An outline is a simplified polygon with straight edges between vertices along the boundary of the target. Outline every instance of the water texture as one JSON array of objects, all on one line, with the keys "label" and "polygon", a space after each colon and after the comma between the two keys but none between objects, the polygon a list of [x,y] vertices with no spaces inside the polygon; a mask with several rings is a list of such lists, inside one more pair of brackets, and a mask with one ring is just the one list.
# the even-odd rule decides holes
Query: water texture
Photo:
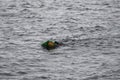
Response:
[{"label": "water texture", "polygon": [[[0,80],[120,80],[120,0],[0,0]],[[65,45],[58,48],[54,50],[48,51],[41,48],[41,43],[50,39],[59,41],[64,43]]]}]

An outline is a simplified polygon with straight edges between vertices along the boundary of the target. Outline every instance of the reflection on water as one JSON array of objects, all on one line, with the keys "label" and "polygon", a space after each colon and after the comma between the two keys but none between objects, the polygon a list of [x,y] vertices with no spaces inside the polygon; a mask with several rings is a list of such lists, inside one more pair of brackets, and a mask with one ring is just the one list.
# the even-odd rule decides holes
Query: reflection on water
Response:
[{"label": "reflection on water", "polygon": [[[30,0],[1,0],[0,3],[0,80],[119,80],[120,78],[120,57],[119,59],[120,53],[120,13],[120,0],[103,0],[99,1],[93,0],[77,0],[73,1],[65,0],[43,0],[45,1],[37,0],[36,1]],[[56,40],[64,43],[64,45],[54,50],[49,51],[41,49],[41,43],[49,39]]]}]

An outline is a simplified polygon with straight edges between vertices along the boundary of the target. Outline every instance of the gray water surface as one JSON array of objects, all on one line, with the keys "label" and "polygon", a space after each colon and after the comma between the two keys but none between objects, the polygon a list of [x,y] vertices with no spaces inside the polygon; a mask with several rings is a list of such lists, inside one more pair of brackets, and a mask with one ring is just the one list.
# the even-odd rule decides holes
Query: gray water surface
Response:
[{"label": "gray water surface", "polygon": [[[0,0],[0,80],[120,80],[120,0]],[[45,41],[50,39],[59,41],[64,43],[65,45],[53,50],[49,51],[42,49],[40,45]]]}]

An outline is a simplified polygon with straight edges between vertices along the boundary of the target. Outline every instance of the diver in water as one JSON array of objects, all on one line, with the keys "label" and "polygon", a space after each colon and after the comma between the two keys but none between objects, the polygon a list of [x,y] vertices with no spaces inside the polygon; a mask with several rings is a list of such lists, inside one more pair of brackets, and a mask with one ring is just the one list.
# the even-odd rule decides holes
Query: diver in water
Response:
[{"label": "diver in water", "polygon": [[54,49],[62,45],[63,44],[56,41],[52,41],[48,40],[49,41],[44,42],[41,46],[46,49],[49,50]]}]

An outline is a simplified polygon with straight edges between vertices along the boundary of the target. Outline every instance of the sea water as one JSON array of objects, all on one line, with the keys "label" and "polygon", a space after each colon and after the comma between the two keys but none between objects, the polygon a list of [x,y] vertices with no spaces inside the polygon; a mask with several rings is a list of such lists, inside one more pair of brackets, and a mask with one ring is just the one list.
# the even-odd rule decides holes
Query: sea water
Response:
[{"label": "sea water", "polygon": [[[120,0],[0,0],[0,80],[120,80]],[[63,43],[65,45],[53,50],[48,51],[43,49],[41,46],[42,43],[48,40],[56,40]]]}]

